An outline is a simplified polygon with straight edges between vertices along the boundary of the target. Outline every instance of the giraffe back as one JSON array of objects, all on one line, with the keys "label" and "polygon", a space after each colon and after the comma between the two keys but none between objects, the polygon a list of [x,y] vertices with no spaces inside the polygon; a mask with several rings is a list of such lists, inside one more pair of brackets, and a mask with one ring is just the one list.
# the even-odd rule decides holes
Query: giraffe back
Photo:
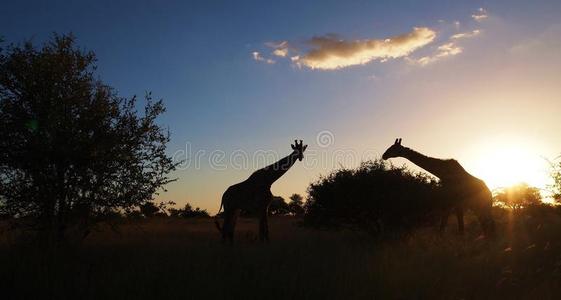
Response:
[{"label": "giraffe back", "polygon": [[231,186],[223,193],[222,201],[225,210],[240,209],[252,212],[258,212],[269,205],[273,196],[270,190],[270,186],[265,184],[257,184],[253,181],[248,179],[248,180],[242,182]]}]

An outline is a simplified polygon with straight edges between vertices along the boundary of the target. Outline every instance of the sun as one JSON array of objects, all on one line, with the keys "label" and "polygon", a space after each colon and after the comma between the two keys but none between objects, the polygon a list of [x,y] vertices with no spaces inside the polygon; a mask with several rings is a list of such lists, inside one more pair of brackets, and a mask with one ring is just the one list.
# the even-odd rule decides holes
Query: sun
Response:
[{"label": "sun", "polygon": [[549,175],[549,165],[546,159],[530,148],[531,144],[521,143],[504,143],[500,144],[486,144],[479,148],[478,154],[473,160],[473,164],[471,170],[474,175],[484,180],[491,189],[494,189],[511,186],[518,183],[524,182],[532,186],[542,189],[545,189],[550,180]]}]

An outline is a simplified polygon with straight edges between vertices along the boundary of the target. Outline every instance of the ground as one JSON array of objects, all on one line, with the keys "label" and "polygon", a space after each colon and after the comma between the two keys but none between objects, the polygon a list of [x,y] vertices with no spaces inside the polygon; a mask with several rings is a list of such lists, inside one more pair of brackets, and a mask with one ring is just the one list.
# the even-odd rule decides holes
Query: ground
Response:
[{"label": "ground", "polygon": [[256,240],[257,220],[241,219],[234,246],[222,245],[212,219],[157,219],[125,222],[116,232],[104,227],[90,235],[82,245],[71,245],[53,252],[24,243],[16,243],[12,235],[3,231],[0,250],[0,286],[3,299],[149,299],[310,299],[467,299],[500,298],[552,299],[561,297],[561,218],[556,214],[538,217],[502,215],[499,221],[499,237],[494,240],[477,239],[479,232],[478,224],[470,219],[465,237],[458,236],[452,221],[447,232],[441,235],[433,228],[420,229],[410,237],[399,241],[380,242],[363,233],[351,231],[322,231],[299,226],[299,220],[289,217],[276,217],[271,220],[271,242],[263,245]]}]

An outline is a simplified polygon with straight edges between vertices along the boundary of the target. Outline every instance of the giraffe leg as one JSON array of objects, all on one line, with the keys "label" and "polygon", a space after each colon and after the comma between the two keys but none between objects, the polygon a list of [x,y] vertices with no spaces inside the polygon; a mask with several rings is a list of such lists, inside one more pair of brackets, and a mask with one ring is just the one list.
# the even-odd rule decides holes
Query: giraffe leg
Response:
[{"label": "giraffe leg", "polygon": [[229,233],[229,239],[231,244],[233,244],[234,240],[234,234],[235,228],[240,211],[241,210],[237,209],[232,213],[231,225],[231,229]]},{"label": "giraffe leg", "polygon": [[493,237],[495,234],[495,224],[491,214],[491,209],[489,208],[490,209],[485,209],[482,211],[478,213],[478,219],[481,225],[483,232],[483,234],[487,237]]},{"label": "giraffe leg", "polygon": [[259,238],[261,242],[269,241],[268,230],[268,221],[267,210],[265,210],[261,213],[260,217],[259,228]]},{"label": "giraffe leg", "polygon": [[444,232],[445,229],[447,225],[449,216],[449,210],[444,210],[441,217],[440,230],[441,233]]},{"label": "giraffe leg", "polygon": [[264,240],[264,222],[264,217],[262,216],[260,216],[259,225],[259,239],[262,243]]},{"label": "giraffe leg", "polygon": [[264,217],[264,238],[266,242],[269,242],[269,235],[268,218],[268,214],[269,213],[265,212]]},{"label": "giraffe leg", "polygon": [[234,231],[237,219],[237,217],[239,213],[239,209],[235,209],[231,210],[225,210],[224,215],[224,223],[222,231],[223,237],[223,242],[233,244],[234,236]]},{"label": "giraffe leg", "polygon": [[225,243],[229,241],[230,236],[230,232],[234,231],[233,230],[232,226],[233,212],[234,211],[229,210],[225,210],[224,213],[224,221],[222,231],[222,239],[223,243]]},{"label": "giraffe leg", "polygon": [[464,222],[463,215],[464,215],[462,207],[457,207],[455,210],[456,215],[457,219],[459,233],[462,234],[464,233]]}]

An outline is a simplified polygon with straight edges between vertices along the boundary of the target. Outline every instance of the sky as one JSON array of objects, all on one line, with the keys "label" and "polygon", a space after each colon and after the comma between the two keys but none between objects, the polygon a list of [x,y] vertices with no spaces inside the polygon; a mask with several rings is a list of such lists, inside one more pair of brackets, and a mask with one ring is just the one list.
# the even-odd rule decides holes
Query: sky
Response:
[{"label": "sky", "polygon": [[[31,41],[39,45],[54,33],[74,33],[79,47],[96,52],[99,78],[116,89],[121,96],[129,97],[151,91],[154,97],[164,99],[168,111],[158,121],[172,132],[168,153],[182,163],[172,176],[177,178],[156,199],[175,202],[181,206],[188,202],[213,213],[218,210],[222,193],[228,186],[246,179],[253,171],[289,154],[294,139],[302,139],[309,145],[304,161],[296,163],[272,188],[273,194],[287,198],[294,192],[305,196],[308,185],[335,169],[357,167],[362,161],[379,157],[398,137],[403,138],[402,144],[432,157],[456,158],[472,175],[483,178],[492,189],[522,181],[545,189],[548,178],[548,161],[561,155],[561,83],[561,1],[299,1],[101,1],[3,1],[0,5],[0,35],[8,42]],[[412,166],[405,159],[392,159],[392,164]]]}]

